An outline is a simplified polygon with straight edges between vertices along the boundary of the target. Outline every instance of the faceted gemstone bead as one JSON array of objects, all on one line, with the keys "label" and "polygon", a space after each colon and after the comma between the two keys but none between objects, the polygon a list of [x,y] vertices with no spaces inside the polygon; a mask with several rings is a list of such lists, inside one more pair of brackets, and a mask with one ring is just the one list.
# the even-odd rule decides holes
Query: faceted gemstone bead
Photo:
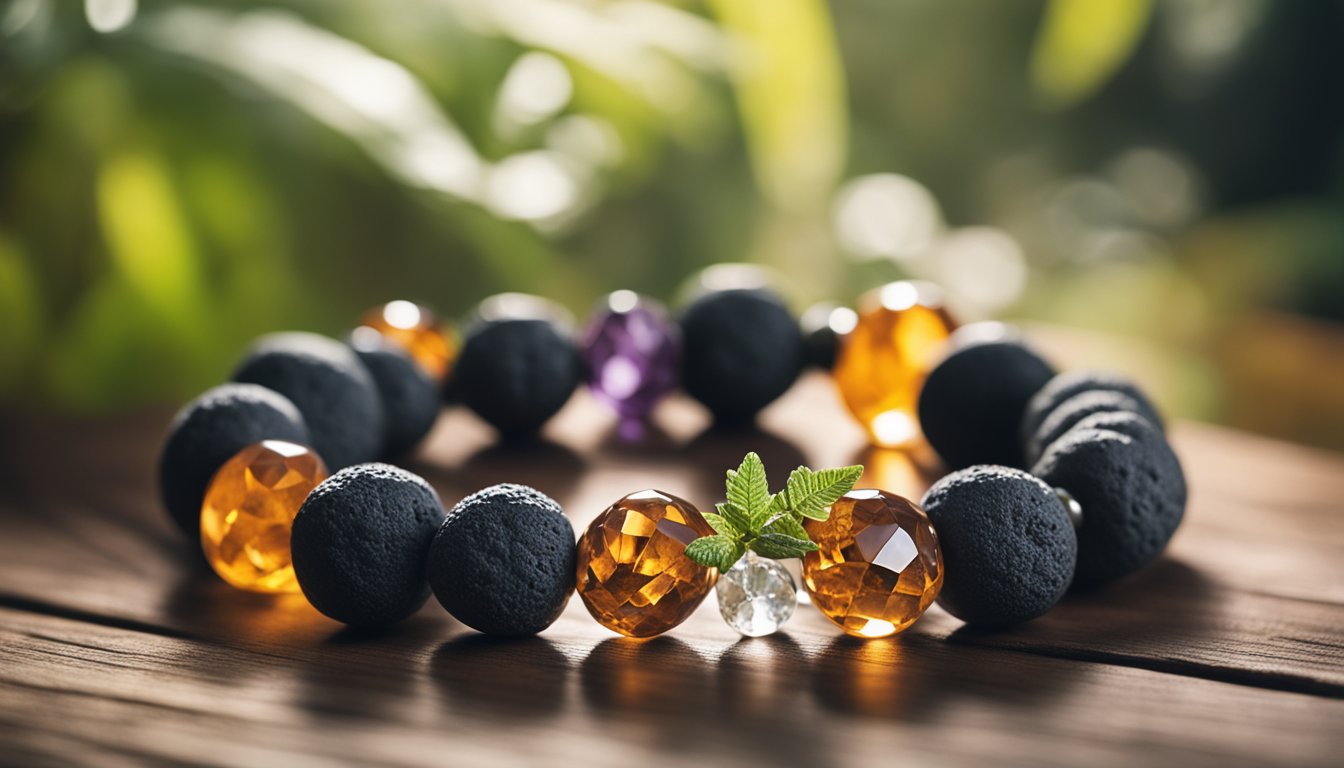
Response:
[{"label": "faceted gemstone bead", "polygon": [[405,348],[409,355],[436,381],[442,382],[446,379],[457,351],[455,341],[447,327],[432,310],[408,301],[396,300],[369,310],[361,317],[360,326],[371,328],[390,340]]},{"label": "faceted gemstone bead", "polygon": [[882,286],[860,299],[858,323],[843,339],[833,370],[834,378],[845,404],[867,431],[873,444],[884,447],[910,446],[919,435],[916,407],[923,380],[955,324],[942,305],[941,292],[932,284],[909,281],[901,281]]},{"label": "faceted gemstone bead", "polygon": [[667,631],[686,620],[714,586],[718,571],[697,564],[685,555],[685,546],[694,539],[715,533],[691,503],[656,490],[644,490],[625,496],[598,516],[578,541],[577,592],[594,618],[608,628],[630,637],[650,637]]},{"label": "faceted gemstone bead", "polygon": [[658,304],[627,290],[611,293],[588,325],[582,344],[582,354],[587,365],[589,386],[592,392],[616,411],[621,420],[620,434],[634,438],[640,436],[642,422],[652,411],[657,403],[676,386],[680,353],[678,331]]},{"label": "faceted gemstone bead", "polygon": [[827,521],[804,520],[804,528],[819,548],[803,558],[803,582],[818,609],[847,633],[861,637],[882,637],[902,631],[915,622],[936,598],[943,582],[943,566],[937,536],[923,510],[903,497],[877,490],[854,490],[832,505]]},{"label": "faceted gemstone bead", "polygon": [[291,564],[290,535],[293,519],[311,490],[328,477],[327,469],[318,455],[304,446],[282,441],[268,440],[244,448],[219,468],[207,489],[201,511],[201,541],[206,558],[218,575],[234,587],[250,591],[276,593],[298,591],[299,587]]},{"label": "faceted gemstone bead", "polygon": [[792,615],[797,604],[796,586],[792,577],[782,564],[748,551],[737,563],[718,579],[716,590],[721,616],[735,630],[746,637],[758,637],[772,634],[782,627]]}]

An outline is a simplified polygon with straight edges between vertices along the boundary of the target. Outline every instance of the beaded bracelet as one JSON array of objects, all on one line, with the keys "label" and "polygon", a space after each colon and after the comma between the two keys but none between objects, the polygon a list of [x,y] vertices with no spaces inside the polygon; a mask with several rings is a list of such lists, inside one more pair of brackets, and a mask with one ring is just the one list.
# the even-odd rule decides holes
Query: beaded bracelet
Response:
[{"label": "beaded bracelet", "polygon": [[[460,622],[491,635],[532,635],[553,623],[576,588],[593,618],[620,634],[647,638],[685,621],[716,584],[723,618],[744,636],[768,635],[788,620],[797,601],[793,577],[773,559],[801,556],[805,593],[825,616],[851,635],[876,638],[905,630],[935,601],[970,625],[1007,626],[1042,615],[1071,588],[1094,588],[1134,572],[1158,556],[1180,523],[1186,500],[1185,478],[1148,397],[1121,376],[1086,373],[1059,374],[1008,328],[985,323],[956,330],[932,285],[900,281],[866,294],[856,311],[832,307],[812,310],[799,327],[779,297],[762,288],[719,290],[696,297],[674,324],[657,304],[626,290],[610,295],[575,345],[564,312],[543,299],[506,293],[483,302],[464,332],[459,354],[452,334],[429,310],[401,300],[370,311],[344,343],[312,334],[273,334],[255,342],[229,382],[185,405],[171,424],[160,462],[161,495],[172,519],[201,545],[213,569],[234,587],[261,592],[301,591],[318,611],[352,626],[393,624],[419,609],[432,593]],[[435,491],[414,473],[370,460],[407,452],[431,429],[444,396],[472,409],[508,439],[533,433],[562,406],[582,379],[620,416],[619,434],[637,440],[652,409],[678,383],[722,422],[744,422],[785,391],[808,363],[831,369],[842,397],[877,446],[906,445],[922,436],[954,472],[931,486],[919,505],[885,490],[852,490],[861,466],[816,472],[800,466],[774,495],[754,453],[728,475],[726,498],[711,515],[670,494],[648,489],[624,496],[596,518],[578,541],[560,505],[535,489],[505,483],[469,495],[445,514]]]}]

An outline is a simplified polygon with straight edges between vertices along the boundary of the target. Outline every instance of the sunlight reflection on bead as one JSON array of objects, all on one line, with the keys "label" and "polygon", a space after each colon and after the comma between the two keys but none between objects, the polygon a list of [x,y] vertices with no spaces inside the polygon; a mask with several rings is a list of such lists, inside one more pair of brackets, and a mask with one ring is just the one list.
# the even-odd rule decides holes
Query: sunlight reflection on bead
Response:
[{"label": "sunlight reflection on bead", "polygon": [[219,468],[206,490],[201,513],[201,543],[207,560],[219,576],[235,588],[270,593],[297,591],[298,585],[290,559],[290,532],[293,520],[309,492],[328,476],[326,467],[317,455],[304,446],[281,441],[269,440],[245,448]]},{"label": "sunlight reflection on bead", "polygon": [[872,638],[883,637],[892,634],[896,631],[896,626],[892,623],[884,620],[870,619],[863,627],[857,630],[857,634],[866,637]]},{"label": "sunlight reflection on bead", "polygon": [[375,346],[369,339],[367,331],[371,330],[387,340],[403,348],[412,359],[436,381],[443,381],[447,376],[457,352],[455,340],[447,327],[430,309],[405,300],[395,300],[370,309],[360,317],[361,326],[352,332],[352,343],[363,348]]},{"label": "sunlight reflection on bead", "polygon": [[955,325],[943,307],[941,291],[931,284],[909,281],[900,281],[880,287],[861,298],[855,327],[843,337],[833,370],[834,380],[847,407],[868,433],[872,444],[887,447],[901,447],[914,443],[920,434],[915,414],[915,408],[924,377],[936,356],[942,349]]},{"label": "sunlight reflection on bead", "polygon": [[717,570],[696,564],[684,552],[686,545],[700,536],[713,535],[714,531],[690,502],[653,490],[645,490],[624,496],[595,519],[578,540],[577,592],[592,616],[606,628],[631,637],[650,637],[667,631],[687,619],[709,593],[718,576]]},{"label": "sunlight reflection on bead", "polygon": [[422,316],[420,308],[411,302],[403,300],[395,300],[386,304],[383,310],[383,316],[389,325],[395,328],[406,330],[412,329],[420,324]]},{"label": "sunlight reflection on bead", "polygon": [[580,352],[586,364],[588,386],[597,398],[614,409],[620,418],[618,433],[624,438],[638,439],[644,432],[643,423],[663,397],[675,388],[679,371],[679,340],[677,328],[660,305],[629,290],[621,290],[608,295],[604,305],[590,319],[580,344]]},{"label": "sunlight reflection on bead", "polygon": [[873,417],[870,426],[874,438],[880,445],[903,445],[908,443],[916,437],[918,431],[915,421],[911,415],[905,412],[893,410],[881,413]]},{"label": "sunlight reflection on bead", "polygon": [[830,327],[837,335],[842,337],[852,332],[856,327],[859,321],[858,314],[848,307],[838,307],[831,312],[827,322]]},{"label": "sunlight reflection on bead", "polygon": [[803,557],[803,581],[817,608],[830,620],[851,635],[868,638],[886,636],[904,630],[918,620],[936,598],[943,581],[942,557],[935,531],[922,510],[906,498],[880,490],[862,489],[851,491],[831,506],[831,516],[825,521],[806,519],[803,527],[819,548]]},{"label": "sunlight reflection on bead", "polygon": [[626,289],[622,289],[612,292],[608,297],[608,306],[612,312],[621,313],[631,312],[639,303],[639,295],[633,291]]}]

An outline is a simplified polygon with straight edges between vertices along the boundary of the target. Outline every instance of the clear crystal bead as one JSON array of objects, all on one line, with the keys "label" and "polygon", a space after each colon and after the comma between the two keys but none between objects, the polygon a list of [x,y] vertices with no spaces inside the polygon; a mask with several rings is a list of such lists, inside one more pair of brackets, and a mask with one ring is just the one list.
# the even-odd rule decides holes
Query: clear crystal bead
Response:
[{"label": "clear crystal bead", "polygon": [[780,563],[749,552],[718,579],[716,590],[720,611],[727,624],[744,636],[757,637],[774,633],[786,623],[793,613],[797,602],[797,592],[794,579]]}]

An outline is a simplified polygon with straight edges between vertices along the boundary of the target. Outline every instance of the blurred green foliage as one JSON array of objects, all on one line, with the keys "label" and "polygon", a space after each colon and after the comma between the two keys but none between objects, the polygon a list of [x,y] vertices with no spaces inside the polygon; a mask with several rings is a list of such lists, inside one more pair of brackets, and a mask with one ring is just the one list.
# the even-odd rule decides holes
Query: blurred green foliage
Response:
[{"label": "blurred green foliage", "polygon": [[1055,0],[1047,5],[1032,55],[1031,66],[1032,83],[1041,101],[1054,108],[1071,106],[1097,90],[1129,57],[1145,30],[1152,11],[1152,0]]},{"label": "blurred green foliage", "polygon": [[[494,290],[536,291],[580,308],[604,290],[625,285],[664,295],[698,265],[741,258],[762,210],[751,180],[761,178],[784,204],[798,197],[786,181],[804,173],[812,199],[836,182],[844,152],[842,84],[825,6],[816,0],[723,4],[724,20],[637,1],[604,7],[545,0],[475,3],[404,0],[394,3],[142,3],[124,29],[95,31],[94,5],[20,0],[6,10],[3,218],[6,280],[6,390],[66,406],[100,408],[181,396],[219,378],[247,338],[287,324],[338,330],[356,309],[391,296],[409,295],[457,312]],[[538,116],[509,114],[505,80],[530,51],[546,51],[542,64],[561,67],[571,95]],[[737,68],[724,36],[741,33],[748,62]],[[746,131],[738,131],[730,78],[741,92]],[[829,148],[809,158],[788,149],[799,141]],[[600,204],[611,205],[610,226],[591,228]],[[519,202],[556,186],[563,201]]]},{"label": "blurred green foliage", "polygon": [[[5,0],[0,10],[0,398],[67,409],[96,410],[180,399],[222,378],[248,338],[282,326],[341,332],[363,307],[397,296],[425,301],[453,315],[501,289],[544,293],[582,314],[600,294],[624,286],[671,301],[690,274],[714,262],[751,261],[776,267],[795,302],[851,298],[877,282],[910,275],[944,283],[962,317],[1015,316],[1087,328],[1152,351],[1142,362],[1179,412],[1238,420],[1236,402],[1266,395],[1224,380],[1249,366],[1227,334],[1300,326],[1255,318],[1302,317],[1313,338],[1335,338],[1344,312],[1344,230],[1339,213],[1344,106],[1333,95],[1344,70],[1342,3],[1277,4],[1259,0],[1056,0],[1016,3],[861,0],[435,0],[226,2],[222,0]],[[1333,413],[1322,424],[1344,424],[1344,402],[1312,403]],[[1303,439],[1338,442],[1319,430]]]}]

